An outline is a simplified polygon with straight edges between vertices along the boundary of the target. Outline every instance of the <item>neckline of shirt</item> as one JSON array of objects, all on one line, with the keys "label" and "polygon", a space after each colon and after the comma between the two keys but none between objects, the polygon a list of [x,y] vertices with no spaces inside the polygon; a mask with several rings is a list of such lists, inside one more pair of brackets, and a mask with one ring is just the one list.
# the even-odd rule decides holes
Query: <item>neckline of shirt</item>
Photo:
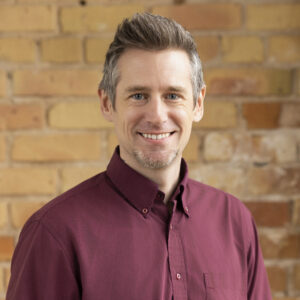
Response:
[{"label": "neckline of shirt", "polygon": [[[129,166],[120,158],[119,147],[116,148],[107,168],[106,174],[116,189],[146,218],[149,213],[158,194],[164,194],[158,189],[158,185],[133,169]],[[185,191],[188,179],[188,170],[186,162],[182,158],[180,174],[180,181],[176,189],[172,199],[176,197],[180,192],[182,201],[183,212],[189,217],[189,213]]]}]

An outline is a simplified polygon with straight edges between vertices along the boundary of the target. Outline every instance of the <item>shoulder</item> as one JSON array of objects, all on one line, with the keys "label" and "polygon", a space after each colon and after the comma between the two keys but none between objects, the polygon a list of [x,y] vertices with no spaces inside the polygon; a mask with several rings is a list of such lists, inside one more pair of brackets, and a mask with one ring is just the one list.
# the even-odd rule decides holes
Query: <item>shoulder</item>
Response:
[{"label": "shoulder", "polygon": [[101,197],[101,191],[107,187],[105,172],[96,175],[90,178],[67,191],[51,200],[41,208],[37,211],[28,219],[23,228],[22,232],[26,232],[27,228],[31,228],[33,223],[43,223],[46,227],[50,224],[53,224],[58,222],[65,223],[71,220],[76,220],[77,215],[84,214],[84,210],[92,210],[95,205],[95,199]]},{"label": "shoulder", "polygon": [[188,194],[190,199],[188,199],[194,219],[198,219],[205,223],[207,227],[217,228],[221,232],[224,230],[231,233],[236,241],[242,241],[243,248],[248,250],[249,244],[254,234],[255,226],[253,218],[247,207],[237,198],[229,193],[225,192],[221,190],[193,180],[189,180],[188,185]]},{"label": "shoulder", "polygon": [[237,198],[229,193],[217,188],[208,185],[197,181],[192,179],[189,179],[187,185],[187,189],[189,194],[195,201],[199,201],[202,199],[208,199],[213,202],[216,203],[224,204],[228,202],[229,201],[234,205],[245,207],[243,203]]},{"label": "shoulder", "polygon": [[244,225],[249,226],[252,221],[252,215],[248,209],[241,200],[231,194],[216,188],[191,179],[188,180],[187,189],[188,198],[189,203],[197,209],[197,208],[212,214],[223,220],[229,219],[230,222],[241,223],[246,224]]}]

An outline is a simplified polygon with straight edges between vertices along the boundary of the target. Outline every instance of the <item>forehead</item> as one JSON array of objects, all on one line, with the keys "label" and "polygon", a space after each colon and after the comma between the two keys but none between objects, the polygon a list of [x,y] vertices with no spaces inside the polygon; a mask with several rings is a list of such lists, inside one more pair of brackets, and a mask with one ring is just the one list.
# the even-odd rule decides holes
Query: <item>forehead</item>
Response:
[{"label": "forehead", "polygon": [[169,49],[157,51],[149,51],[137,49],[127,49],[121,56],[118,62],[118,71],[120,76],[117,88],[121,89],[126,88],[130,85],[138,85],[147,86],[150,88],[164,88],[167,86],[183,86],[187,89],[192,89],[191,80],[191,66],[189,58],[185,51],[176,49]]}]

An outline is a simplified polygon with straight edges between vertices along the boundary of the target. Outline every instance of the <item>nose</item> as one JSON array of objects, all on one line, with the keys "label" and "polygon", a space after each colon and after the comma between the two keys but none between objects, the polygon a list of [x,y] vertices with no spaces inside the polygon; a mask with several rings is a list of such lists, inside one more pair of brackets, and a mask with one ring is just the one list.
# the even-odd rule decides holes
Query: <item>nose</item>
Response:
[{"label": "nose", "polygon": [[147,117],[148,121],[155,124],[155,123],[160,124],[166,122],[168,118],[168,109],[167,104],[163,101],[162,97],[157,95],[157,96],[151,98],[146,108]]}]

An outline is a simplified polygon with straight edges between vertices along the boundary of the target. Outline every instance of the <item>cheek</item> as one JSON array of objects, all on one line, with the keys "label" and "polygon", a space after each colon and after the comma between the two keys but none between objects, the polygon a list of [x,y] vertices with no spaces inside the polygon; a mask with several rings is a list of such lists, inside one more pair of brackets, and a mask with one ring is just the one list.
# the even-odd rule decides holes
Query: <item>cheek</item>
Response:
[{"label": "cheek", "polygon": [[126,134],[131,134],[132,132],[136,127],[139,123],[140,119],[141,119],[137,111],[133,110],[127,110],[119,113],[119,118],[118,122],[119,124],[119,128]]},{"label": "cheek", "polygon": [[190,128],[192,125],[193,118],[193,114],[192,111],[185,109],[180,109],[176,111],[172,114],[172,118],[180,127],[185,128]]}]

